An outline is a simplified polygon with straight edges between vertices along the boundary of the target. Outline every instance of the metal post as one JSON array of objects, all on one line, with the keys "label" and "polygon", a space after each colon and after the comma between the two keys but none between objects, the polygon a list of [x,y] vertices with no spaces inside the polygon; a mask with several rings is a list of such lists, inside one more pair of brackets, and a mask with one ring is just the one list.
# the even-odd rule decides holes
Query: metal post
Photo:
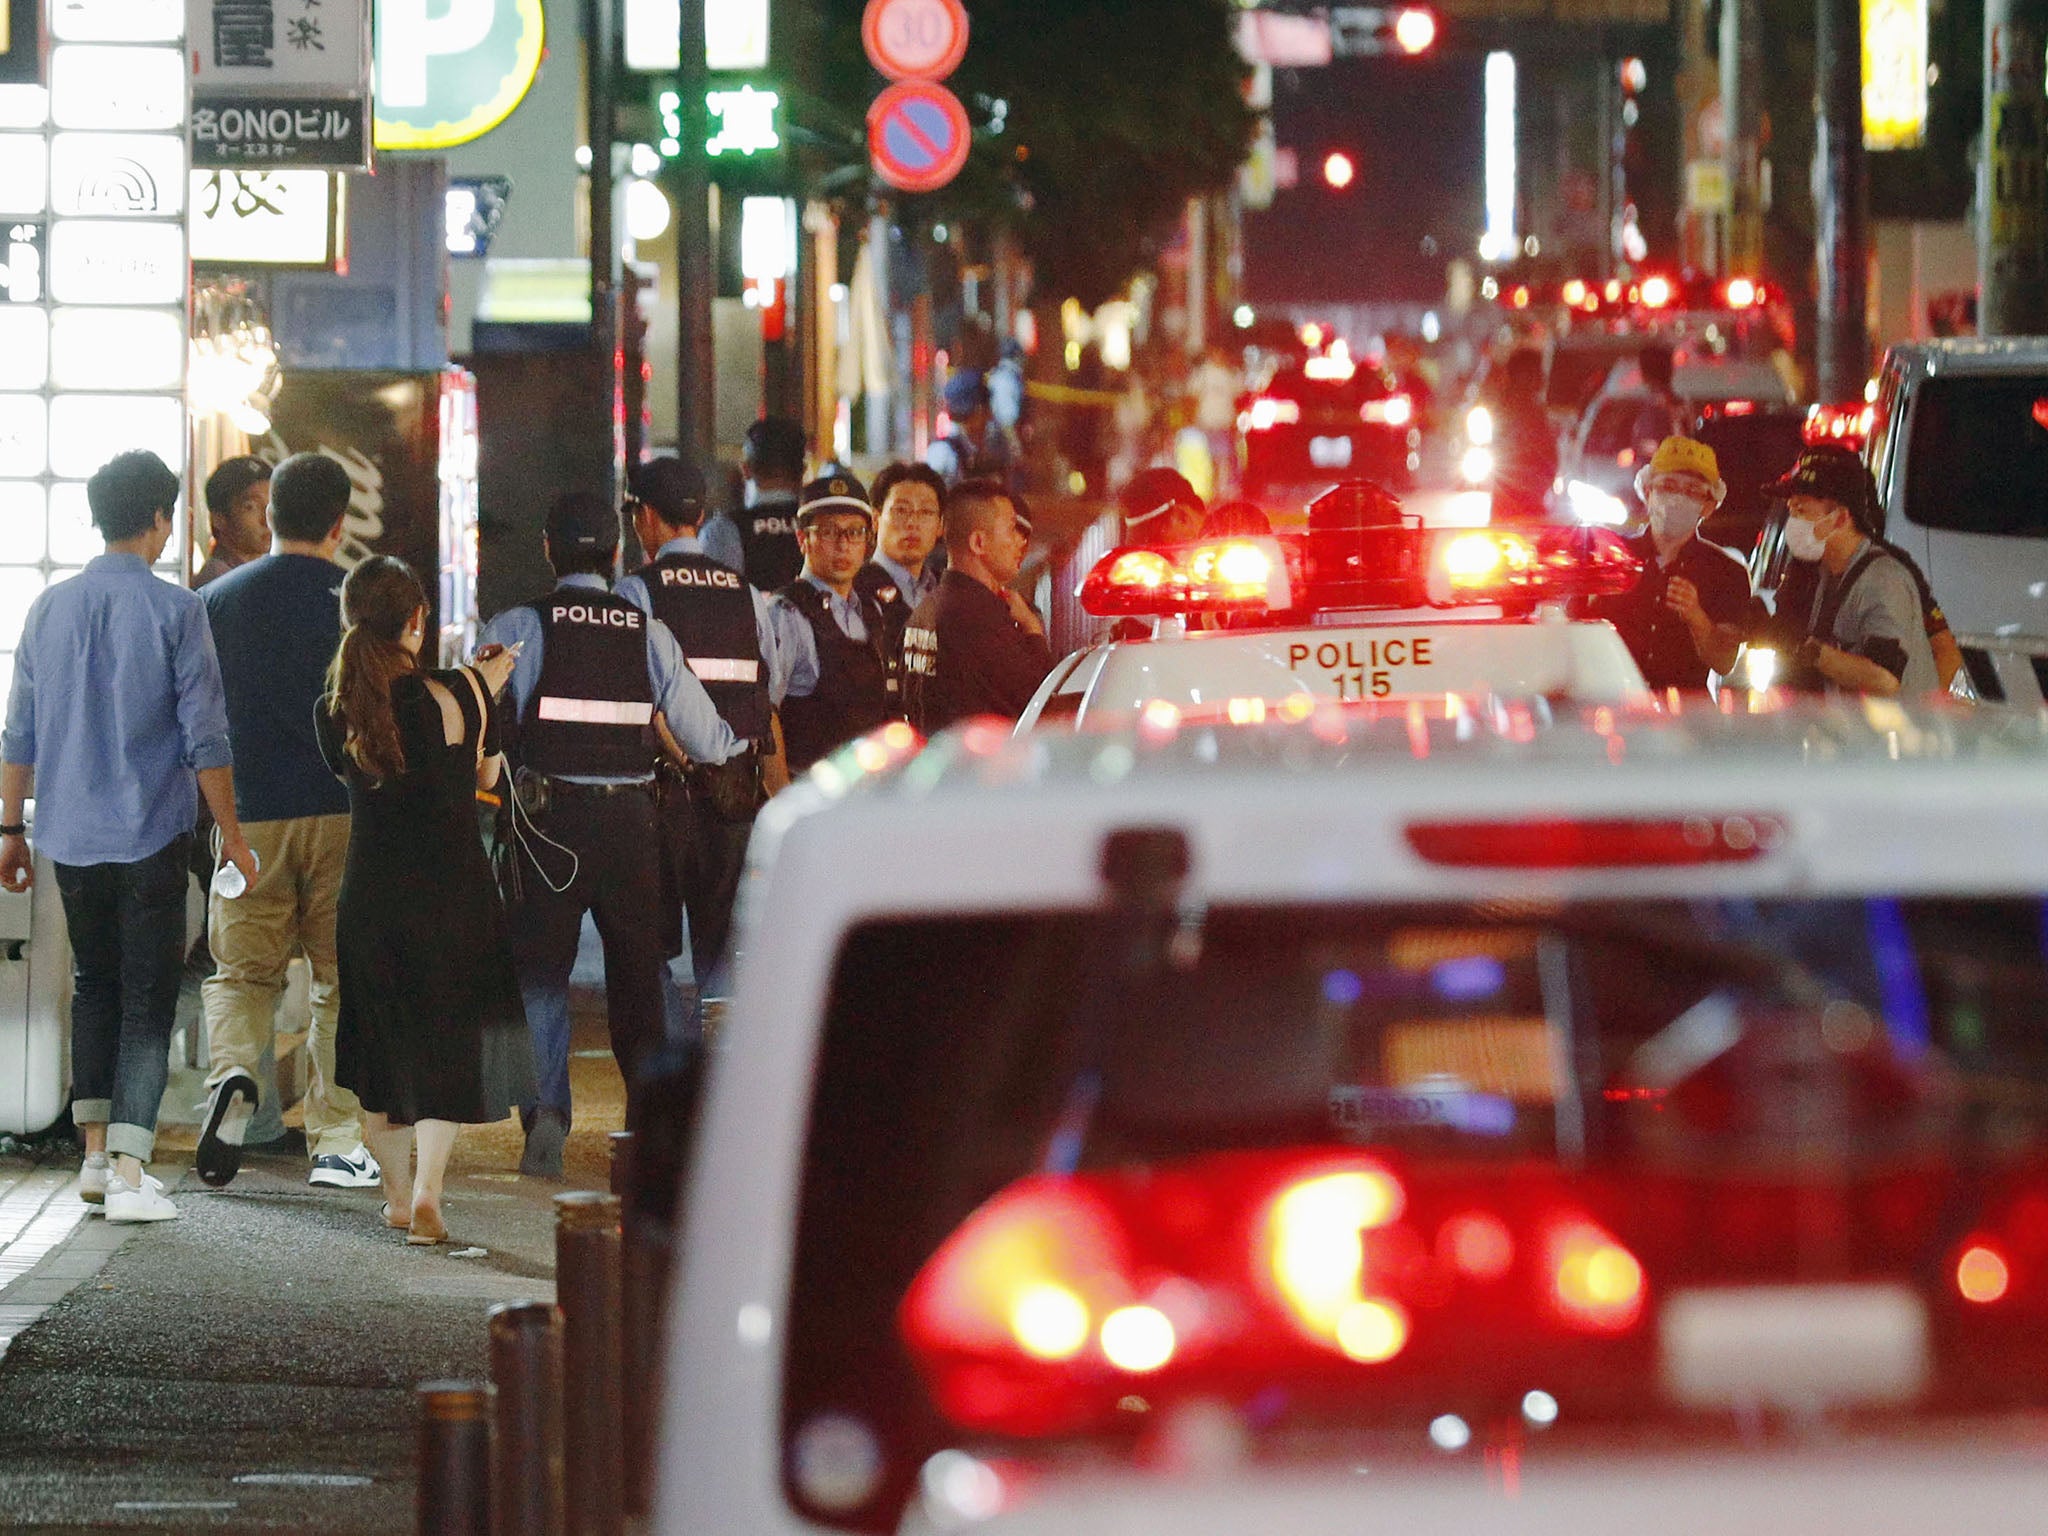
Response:
[{"label": "metal post", "polygon": [[1816,148],[1818,311],[1817,394],[1823,402],[1861,399],[1870,368],[1866,310],[1868,274],[1868,184],[1862,132],[1862,74],[1859,0],[1818,0],[1816,39],[1820,110]]},{"label": "metal post", "polygon": [[557,1289],[564,1320],[563,1366],[568,1530],[571,1536],[619,1536],[623,1525],[622,1482],[620,1201],[615,1195],[577,1192],[555,1196]]},{"label": "metal post", "polygon": [[1763,65],[1762,50],[1761,0],[1722,0],[1720,79],[1725,128],[1724,167],[1730,195],[1725,252],[1725,272],[1757,278],[1763,271],[1761,163]]},{"label": "metal post", "polygon": [[561,1536],[564,1529],[564,1474],[562,1408],[562,1317],[557,1307],[537,1301],[517,1301],[495,1305],[488,1314],[490,1366],[495,1396],[495,1432],[493,1438],[493,1536]]},{"label": "metal post", "polygon": [[489,1387],[473,1382],[439,1381],[420,1384],[416,1392],[420,1412],[417,1451],[417,1528],[422,1536],[488,1536],[489,1526]]},{"label": "metal post", "polygon": [[616,1131],[608,1134],[609,1156],[609,1192],[623,1201],[630,1194],[634,1137],[631,1131]]},{"label": "metal post", "polygon": [[[891,284],[892,239],[890,218],[886,207],[878,206],[868,223],[867,248],[870,279],[874,290],[873,311],[880,319],[882,336],[866,338],[868,347],[880,346],[885,359],[885,374],[894,375],[894,335]],[[893,457],[896,450],[894,427],[894,406],[887,388],[866,393],[867,452],[875,458]]]},{"label": "metal post", "polygon": [[2048,52],[2048,0],[1985,0],[1984,114],[1980,173],[1979,256],[1980,297],[1979,335],[2048,335],[2048,160],[2048,103],[2044,103],[2044,52]]},{"label": "metal post", "polygon": [[592,156],[589,177],[589,256],[593,343],[609,352],[616,339],[618,245],[614,223],[615,185],[612,146],[615,130],[615,57],[612,0],[582,0],[587,88],[586,136]]},{"label": "metal post", "polygon": [[677,441],[681,454],[709,466],[716,446],[716,372],[713,308],[715,289],[713,237],[710,210],[711,182],[704,147],[707,141],[705,0],[680,0],[680,66],[677,76],[682,152],[674,161],[678,267],[678,406]]}]

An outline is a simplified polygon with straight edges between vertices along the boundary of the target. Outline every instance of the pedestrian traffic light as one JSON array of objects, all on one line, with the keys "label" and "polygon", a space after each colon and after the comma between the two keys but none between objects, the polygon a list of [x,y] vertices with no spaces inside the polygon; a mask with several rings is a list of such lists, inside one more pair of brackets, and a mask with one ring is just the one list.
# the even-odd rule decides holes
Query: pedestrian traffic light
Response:
[{"label": "pedestrian traffic light", "polygon": [[1325,182],[1332,190],[1344,191],[1354,183],[1357,173],[1356,163],[1351,156],[1341,151],[1332,151],[1323,163],[1323,174]]}]

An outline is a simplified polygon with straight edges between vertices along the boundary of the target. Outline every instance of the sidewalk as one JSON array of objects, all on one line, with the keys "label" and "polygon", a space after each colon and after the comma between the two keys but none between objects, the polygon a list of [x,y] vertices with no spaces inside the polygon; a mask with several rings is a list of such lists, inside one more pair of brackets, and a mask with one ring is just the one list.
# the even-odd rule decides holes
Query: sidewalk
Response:
[{"label": "sidewalk", "polygon": [[604,1044],[601,998],[577,995],[577,1055],[571,1066],[579,1115],[562,1184],[518,1178],[518,1122],[464,1130],[447,1189],[448,1246],[418,1250],[380,1224],[380,1192],[309,1188],[303,1157],[253,1153],[229,1189],[206,1190],[181,1152],[158,1166],[182,1213],[173,1223],[110,1227],[75,1199],[75,1163],[0,1159],[0,1472],[0,1528],[348,1533],[408,1531],[414,1522],[414,1386],[424,1379],[486,1376],[486,1309],[502,1299],[553,1299],[553,1194],[606,1185],[607,1133],[622,1124],[623,1093]]}]

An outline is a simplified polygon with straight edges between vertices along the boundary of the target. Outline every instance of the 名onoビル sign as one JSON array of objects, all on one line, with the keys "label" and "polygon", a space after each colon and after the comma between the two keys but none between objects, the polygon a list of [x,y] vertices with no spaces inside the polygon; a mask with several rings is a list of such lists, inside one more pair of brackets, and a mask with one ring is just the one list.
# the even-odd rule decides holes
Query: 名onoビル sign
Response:
[{"label": "\u540dono\u30d3\u30eb sign", "polygon": [[227,93],[195,95],[191,117],[193,166],[204,169],[266,164],[313,168],[366,164],[368,149],[365,114],[356,102],[312,100],[294,97],[251,97]]},{"label": "\u540dono\u30d3\u30eb sign", "polygon": [[430,5],[429,0],[382,0],[376,7],[375,145],[383,149],[439,149],[473,141],[493,129],[514,111],[534,83],[542,60],[545,30],[541,0],[448,0],[444,5]]},{"label": "\u540dono\u30d3\u30eb sign", "polygon": [[195,160],[202,167],[258,160],[309,167],[353,169],[369,165],[368,109],[370,66],[370,12],[367,0],[186,0],[188,33],[193,66]]},{"label": "\u540dono\u30d3\u30eb sign", "polygon": [[869,0],[863,19],[863,40],[868,58],[878,71],[893,80],[942,81],[960,65],[969,43],[969,19],[960,0]]},{"label": "\u540dono\u30d3\u30eb sign", "polygon": [[967,161],[971,139],[971,126],[960,100],[944,86],[922,81],[905,81],[887,88],[870,107],[868,124],[871,159],[878,176],[897,190],[915,193],[935,191],[950,183]]}]

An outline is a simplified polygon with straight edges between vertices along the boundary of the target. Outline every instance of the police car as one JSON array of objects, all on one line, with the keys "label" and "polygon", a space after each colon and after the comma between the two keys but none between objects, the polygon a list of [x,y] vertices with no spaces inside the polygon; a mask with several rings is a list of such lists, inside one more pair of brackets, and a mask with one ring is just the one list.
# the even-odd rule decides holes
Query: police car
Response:
[{"label": "police car", "polygon": [[965,1530],[1242,1536],[1255,1532],[2012,1532],[2037,1528],[2048,1480],[2037,1437],[2048,1399],[2048,1004],[2040,849],[2048,843],[2048,724],[2002,711],[1936,715],[1832,702],[1758,716],[1543,706],[1346,708],[1326,701],[1304,720],[1029,734],[970,723],[921,751],[905,726],[854,744],[769,806],[758,827],[733,1001],[709,1081],[668,1332],[655,1527],[670,1536]]},{"label": "police car", "polygon": [[1567,600],[1630,590],[1640,574],[1640,561],[1611,530],[1533,525],[1430,529],[1371,481],[1337,485],[1309,507],[1307,532],[1231,538],[1168,549],[1120,549],[1100,559],[1081,586],[1080,601],[1089,614],[1126,622],[1056,666],[1020,719],[1019,728],[1076,727],[1165,710],[1246,719],[1276,709],[1300,715],[1322,699],[1350,702],[1485,694],[1559,697],[1617,703],[1643,698],[1646,687],[1631,654],[1611,624],[1566,620]]}]

